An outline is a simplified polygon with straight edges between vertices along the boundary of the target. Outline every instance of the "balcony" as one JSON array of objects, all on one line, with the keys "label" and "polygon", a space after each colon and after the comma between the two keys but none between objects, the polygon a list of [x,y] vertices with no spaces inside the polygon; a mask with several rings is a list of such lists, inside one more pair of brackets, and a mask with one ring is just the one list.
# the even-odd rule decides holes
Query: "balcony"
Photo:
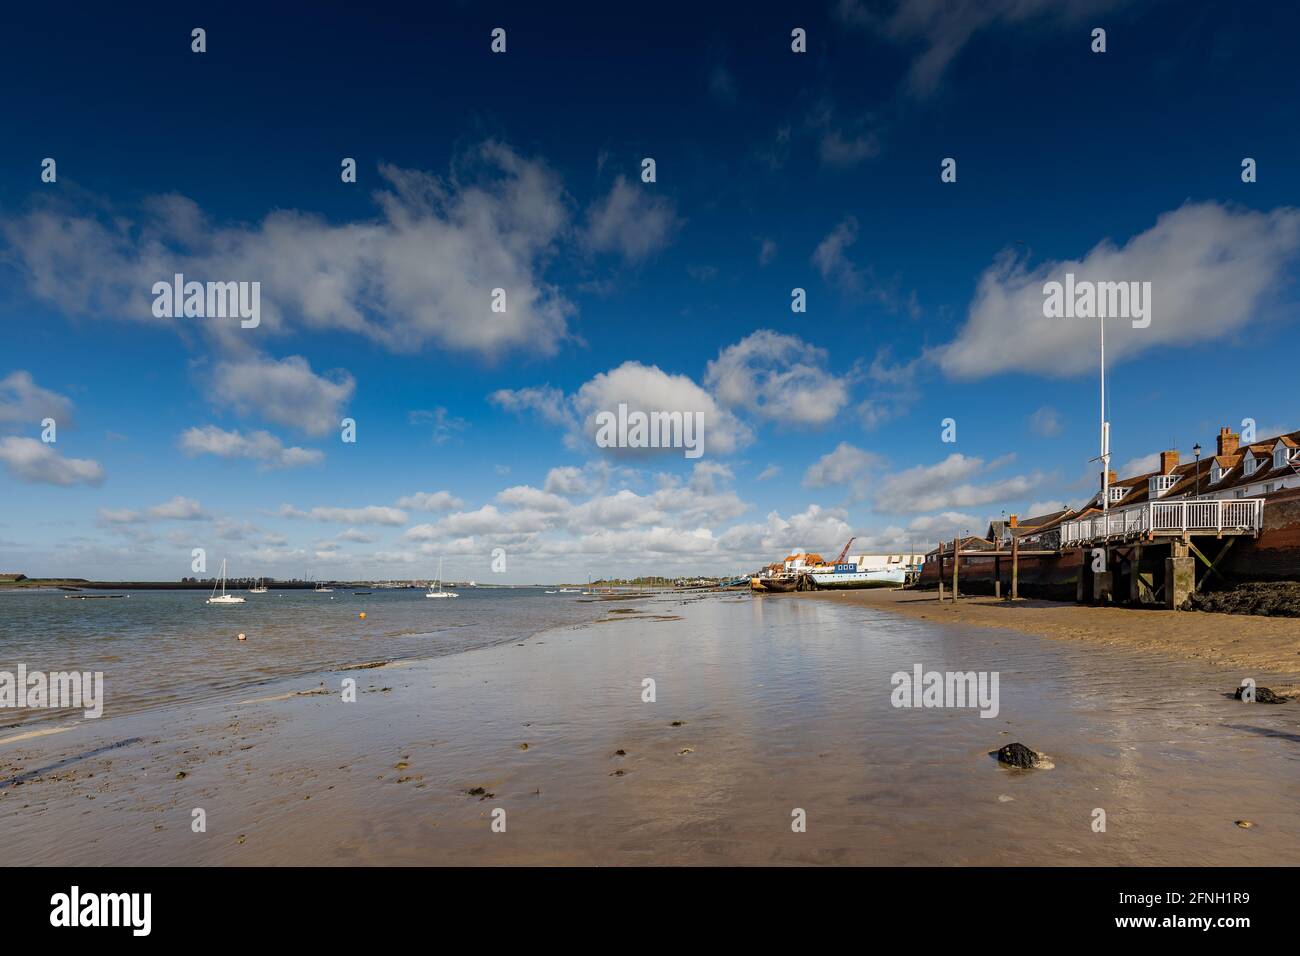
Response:
[{"label": "balcony", "polygon": [[1063,522],[1061,526],[1061,547],[1079,546],[1097,542],[1146,537],[1179,537],[1190,535],[1258,534],[1262,527],[1263,499],[1238,499],[1222,500],[1193,499],[1189,500],[1150,502],[1089,517]]}]

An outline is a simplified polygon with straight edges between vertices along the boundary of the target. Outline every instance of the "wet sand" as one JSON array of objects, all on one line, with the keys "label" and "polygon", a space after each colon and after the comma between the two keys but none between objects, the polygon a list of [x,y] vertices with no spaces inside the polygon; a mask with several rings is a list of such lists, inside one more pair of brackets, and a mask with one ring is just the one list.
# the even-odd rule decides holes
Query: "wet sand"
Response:
[{"label": "wet sand", "polygon": [[[78,724],[66,732],[0,744],[0,864],[1127,864],[1296,865],[1300,858],[1300,705],[1250,705],[1224,698],[1238,675],[1197,660],[1041,638],[989,627],[946,627],[849,601],[711,595],[610,604],[639,611],[447,657],[286,681],[259,694]],[[899,709],[890,705],[891,673],[916,664],[943,670],[992,669],[1001,673],[1000,714],[990,720],[969,709]],[[1050,755],[1052,770],[1009,771],[986,753],[1014,740]],[[339,680],[357,679],[356,703],[341,701]],[[807,812],[807,832],[790,828],[796,808]],[[642,701],[644,678],[655,679],[656,702]],[[1097,808],[1107,811],[1107,832],[1092,830]],[[506,832],[491,829],[497,809],[505,811]],[[191,828],[197,808],[205,812],[206,832]]]},{"label": "wet sand", "polygon": [[[939,602],[935,591],[877,590],[805,592],[791,597],[873,607],[936,623],[1005,628],[1055,639],[1078,640],[1111,647],[1168,654],[1240,670],[1246,677],[1258,672],[1294,677],[1300,670],[1300,621],[1289,618],[1096,606],[1033,600],[1004,601],[991,597],[977,596]],[[1300,694],[1300,686],[1284,681],[1278,685]]]}]

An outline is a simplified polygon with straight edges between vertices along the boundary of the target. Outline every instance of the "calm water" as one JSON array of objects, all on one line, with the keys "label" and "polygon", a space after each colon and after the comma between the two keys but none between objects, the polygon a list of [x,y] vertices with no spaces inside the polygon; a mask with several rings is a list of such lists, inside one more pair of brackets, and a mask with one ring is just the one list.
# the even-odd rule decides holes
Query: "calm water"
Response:
[{"label": "calm water", "polygon": [[[31,671],[104,671],[107,718],[178,700],[197,700],[282,677],[310,673],[366,662],[436,657],[522,638],[552,626],[585,621],[600,615],[602,605],[574,594],[545,594],[543,589],[460,589],[458,599],[427,600],[422,589],[377,591],[365,596],[339,589],[330,594],[294,590],[247,595],[244,605],[207,605],[207,591],[132,591],[127,598],[70,601],[60,592],[0,592],[0,670],[14,671],[20,661]],[[77,711],[0,710],[0,728],[80,715]]]},{"label": "calm water", "polygon": [[[1295,705],[1248,705],[1225,697],[1241,675],[1197,663],[989,629],[944,627],[868,609],[788,596],[663,597],[638,603],[639,614],[608,615],[611,606],[529,594],[473,595],[429,609],[415,592],[372,604],[376,621],[407,613],[431,636],[376,637],[351,625],[357,604],[327,609],[314,594],[293,598],[323,648],[407,643],[450,650],[468,628],[429,632],[434,615],[486,618],[493,606],[532,627],[542,614],[605,617],[470,654],[440,656],[406,667],[365,672],[355,705],[331,694],[154,710],[17,743],[0,751],[11,786],[0,789],[0,864],[500,864],[791,863],[922,864],[1295,865],[1300,859],[1300,727]],[[919,663],[927,669],[1000,672],[1000,714],[983,719],[975,709],[893,707],[891,674]],[[1023,772],[1001,770],[987,752],[1014,739],[1049,754],[1055,768]],[[213,653],[247,665],[277,638],[237,645],[217,623],[202,632]],[[510,814],[508,834],[493,833],[486,813],[499,806]],[[194,806],[206,808],[211,829],[200,837],[189,826]],[[317,648],[284,622],[286,643]],[[794,809],[806,811],[807,832],[791,830]],[[645,678],[656,680],[657,700],[642,697]],[[283,614],[253,606],[271,627]],[[466,791],[481,785],[493,794],[486,802]],[[1098,809],[1106,813],[1107,830],[1093,829]]]}]

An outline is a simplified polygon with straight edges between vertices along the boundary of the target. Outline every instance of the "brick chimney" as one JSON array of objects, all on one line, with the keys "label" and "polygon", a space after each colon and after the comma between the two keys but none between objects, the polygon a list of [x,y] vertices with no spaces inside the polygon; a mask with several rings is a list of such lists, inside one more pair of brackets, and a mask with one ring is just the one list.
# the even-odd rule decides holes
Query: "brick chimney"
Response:
[{"label": "brick chimney", "polygon": [[1009,525],[1012,529],[1018,527],[1018,516],[1015,514],[1011,514],[1009,517]]},{"label": "brick chimney", "polygon": [[1107,481],[1108,485],[1112,485],[1116,484],[1117,480],[1117,475],[1113,470],[1108,472],[1108,479]]},{"label": "brick chimney", "polygon": [[1176,449],[1160,452],[1160,471],[1162,475],[1169,475],[1177,468],[1179,461],[1179,453]]},{"label": "brick chimney", "polygon": [[1217,454],[1220,456],[1230,456],[1236,454],[1239,445],[1240,435],[1231,431],[1230,427],[1222,427],[1217,440]]}]

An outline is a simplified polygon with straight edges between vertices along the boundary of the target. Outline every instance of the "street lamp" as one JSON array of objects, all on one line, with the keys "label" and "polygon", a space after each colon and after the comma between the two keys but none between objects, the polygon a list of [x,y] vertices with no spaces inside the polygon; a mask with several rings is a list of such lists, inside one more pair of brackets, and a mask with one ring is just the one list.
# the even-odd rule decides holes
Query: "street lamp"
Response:
[{"label": "street lamp", "polygon": [[1203,448],[1198,443],[1193,446],[1193,450],[1196,460],[1196,498],[1199,498],[1200,475],[1199,466],[1199,459]]}]

